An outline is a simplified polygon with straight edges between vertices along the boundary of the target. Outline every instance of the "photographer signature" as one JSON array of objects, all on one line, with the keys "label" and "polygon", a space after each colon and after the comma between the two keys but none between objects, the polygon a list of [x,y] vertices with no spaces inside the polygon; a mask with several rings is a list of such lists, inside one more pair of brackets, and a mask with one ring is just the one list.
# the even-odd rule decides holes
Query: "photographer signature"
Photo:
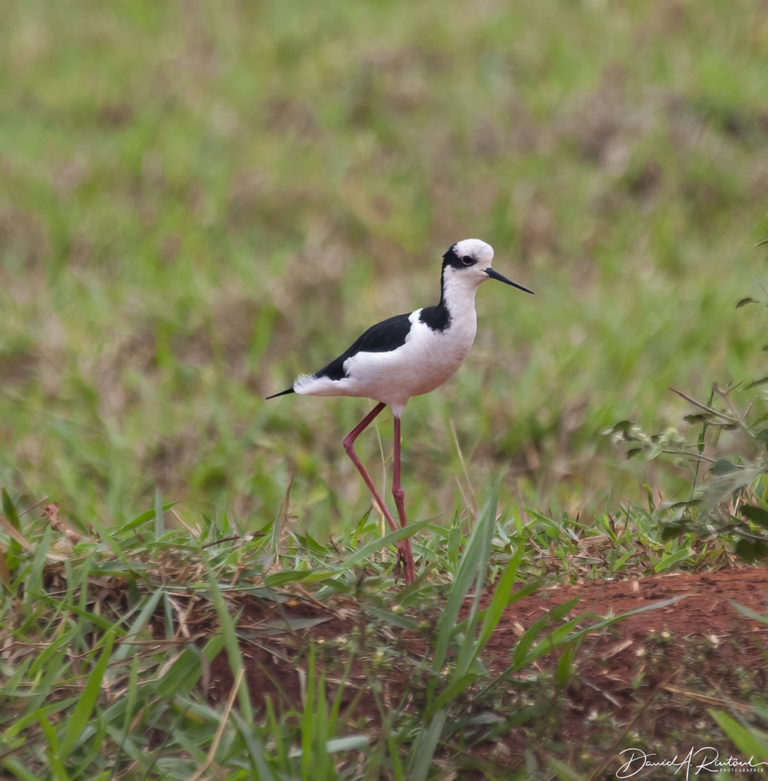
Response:
[{"label": "photographer signature", "polygon": [[637,748],[629,748],[619,752],[622,756],[627,755],[627,759],[619,768],[616,773],[616,778],[625,779],[636,775],[645,769],[667,767],[677,775],[681,769],[685,768],[685,780],[689,779],[691,772],[697,775],[702,772],[714,773],[731,770],[741,773],[750,772],[763,773],[768,766],[768,761],[756,761],[752,755],[747,761],[730,756],[725,760],[721,760],[719,752],[716,748],[709,746],[696,748],[691,747],[687,754],[679,759],[677,754],[673,759],[656,760],[656,753],[647,753]]}]

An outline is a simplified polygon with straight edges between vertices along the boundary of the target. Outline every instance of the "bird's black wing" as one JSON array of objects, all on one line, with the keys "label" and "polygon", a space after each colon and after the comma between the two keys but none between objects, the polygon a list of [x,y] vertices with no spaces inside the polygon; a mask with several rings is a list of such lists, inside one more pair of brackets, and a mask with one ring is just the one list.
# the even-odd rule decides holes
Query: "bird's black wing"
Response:
[{"label": "bird's black wing", "polygon": [[392,351],[404,344],[411,327],[410,313],[391,317],[372,326],[367,330],[342,354],[315,373],[315,377],[327,377],[332,380],[340,380],[347,376],[343,366],[345,361],[353,355],[359,352],[383,352]]}]

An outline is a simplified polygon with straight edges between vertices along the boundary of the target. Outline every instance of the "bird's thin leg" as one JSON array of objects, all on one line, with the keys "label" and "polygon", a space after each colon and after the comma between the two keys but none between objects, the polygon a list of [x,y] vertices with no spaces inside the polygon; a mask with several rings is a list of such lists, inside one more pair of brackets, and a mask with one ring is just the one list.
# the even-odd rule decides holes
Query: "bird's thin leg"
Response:
[{"label": "bird's thin leg", "polygon": [[[344,449],[363,478],[372,495],[377,506],[393,531],[398,530],[398,526],[368,473],[354,451],[354,442],[360,434],[378,415],[386,405],[380,401],[343,439]],[[414,569],[410,541],[406,539],[398,543],[398,569],[402,563],[404,569],[406,584],[410,584],[413,580]]]},{"label": "bird's thin leg", "polygon": [[[401,484],[401,424],[400,417],[394,416],[394,446],[393,469],[393,486],[392,490],[401,526],[405,527],[407,523],[404,500],[404,491]],[[407,551],[403,551],[405,555],[404,567],[406,584],[415,581],[415,567],[409,538],[407,541]]]},{"label": "bird's thin leg", "polygon": [[394,446],[393,469],[393,486],[392,491],[397,509],[401,526],[406,526],[407,522],[404,504],[404,491],[401,484],[401,436],[400,417],[394,417]]},{"label": "bird's thin leg", "polygon": [[343,445],[345,450],[359,472],[373,496],[375,502],[386,519],[393,531],[395,531],[399,528],[369,475],[354,451],[354,443],[356,439],[362,432],[375,418],[382,411],[386,405],[380,402],[375,406],[371,412],[367,415],[348,433],[343,440]]}]

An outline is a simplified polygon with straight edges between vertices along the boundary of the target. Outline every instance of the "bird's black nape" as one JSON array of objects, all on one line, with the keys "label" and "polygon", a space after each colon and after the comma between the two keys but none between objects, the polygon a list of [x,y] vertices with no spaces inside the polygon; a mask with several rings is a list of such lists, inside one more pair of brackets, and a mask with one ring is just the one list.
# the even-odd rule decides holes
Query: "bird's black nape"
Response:
[{"label": "bird's black nape", "polygon": [[446,266],[452,266],[456,268],[461,268],[463,264],[456,253],[456,244],[453,244],[443,256],[442,268],[444,270]]},{"label": "bird's black nape", "polygon": [[265,400],[267,400],[280,396],[288,394],[293,393],[295,392],[292,386],[289,388],[284,390],[278,393],[265,397]]}]

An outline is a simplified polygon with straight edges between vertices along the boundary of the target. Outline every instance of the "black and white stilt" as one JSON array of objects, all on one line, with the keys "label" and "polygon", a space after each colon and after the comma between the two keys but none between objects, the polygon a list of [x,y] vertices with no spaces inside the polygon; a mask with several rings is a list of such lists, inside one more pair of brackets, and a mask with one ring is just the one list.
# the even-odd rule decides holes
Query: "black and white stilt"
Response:
[{"label": "black and white stilt", "polygon": [[[475,293],[480,284],[489,279],[494,279],[529,293],[533,292],[506,278],[490,267],[495,253],[490,245],[478,239],[466,239],[453,245],[443,256],[440,299],[438,304],[396,316],[375,324],[361,335],[344,353],[313,374],[301,374],[291,387],[267,398],[293,393],[322,396],[346,396],[371,398],[379,403],[344,437],[343,446],[368,487],[378,508],[394,531],[399,527],[354,450],[354,441],[388,404],[394,416],[393,494],[401,527],[407,525],[400,467],[400,420],[409,398],[435,390],[452,376],[464,361],[476,335]],[[398,570],[402,567],[406,585],[415,580],[415,567],[409,538],[398,544]]]}]

